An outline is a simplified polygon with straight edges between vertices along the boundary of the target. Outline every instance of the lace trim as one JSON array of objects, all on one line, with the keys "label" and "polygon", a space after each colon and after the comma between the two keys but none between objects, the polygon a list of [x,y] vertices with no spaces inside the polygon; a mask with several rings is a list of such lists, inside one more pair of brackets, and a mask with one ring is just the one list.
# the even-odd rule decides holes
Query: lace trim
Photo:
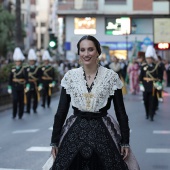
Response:
[{"label": "lace trim", "polygon": [[94,82],[93,89],[92,87],[90,94],[88,91],[86,85],[86,81],[84,78],[83,71],[82,67],[75,69],[73,69],[67,72],[61,82],[61,86],[65,88],[67,94],[70,94],[71,98],[71,102],[73,106],[78,108],[82,111],[86,111],[97,112],[107,104],[107,101],[110,95],[114,95],[115,90],[120,89],[122,88],[123,84],[119,77],[117,73],[116,73],[112,70],[100,66],[98,70],[98,73],[95,79],[94,78]]}]

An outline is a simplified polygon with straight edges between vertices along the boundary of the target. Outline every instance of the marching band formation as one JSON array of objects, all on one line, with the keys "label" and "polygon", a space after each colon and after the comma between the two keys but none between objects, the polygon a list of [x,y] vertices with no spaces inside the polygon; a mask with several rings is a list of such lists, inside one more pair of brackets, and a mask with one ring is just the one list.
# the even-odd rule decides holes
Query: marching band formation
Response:
[{"label": "marching band formation", "polygon": [[[55,73],[55,68],[51,65],[52,58],[47,50],[43,52],[42,59],[43,65],[37,65],[37,57],[35,51],[32,49],[29,50],[27,60],[28,58],[28,64],[26,65],[23,64],[25,58],[20,48],[17,47],[14,51],[13,58],[15,64],[12,68],[9,77],[8,93],[12,94],[13,106],[13,113],[12,118],[14,119],[18,116],[19,119],[22,119],[24,112],[30,114],[31,110],[35,113],[37,113],[37,108],[41,95],[42,101],[41,106],[44,108],[49,108],[51,101],[52,88],[56,86]],[[140,53],[136,59],[126,67],[126,72],[129,77],[129,88],[131,94],[138,94],[140,89],[143,94],[143,101],[146,114],[146,119],[153,121],[155,113],[158,108],[159,102],[163,102],[163,98],[162,94],[163,88],[164,70],[166,70],[164,64],[160,61],[158,61],[162,59],[156,53],[152,45],[149,45],[146,50],[146,52]],[[123,63],[116,62],[118,63],[112,63],[108,64],[104,67],[106,67],[115,71],[115,70],[119,64],[119,73]],[[71,67],[64,72],[64,63],[60,63],[62,64],[57,68],[60,73],[61,79],[64,75]],[[126,85],[122,90],[125,95],[127,92]],[[123,81],[125,81],[125,76],[121,76]],[[101,59],[100,64],[104,66]],[[61,70],[62,65],[62,72]]]},{"label": "marching band formation", "polygon": [[40,105],[44,108],[46,107],[50,107],[51,98],[51,94],[52,88],[56,85],[55,76],[55,72],[54,67],[50,64],[51,58],[51,57],[48,51],[46,50],[42,56],[43,64],[39,66],[37,66],[36,61],[37,61],[37,57],[34,50],[30,48],[28,55],[28,65],[24,66],[22,62],[26,59],[25,58],[20,48],[17,47],[14,52],[13,57],[15,64],[12,68],[9,77],[8,93],[13,95],[12,96],[13,104],[13,109],[12,118],[14,119],[18,116],[19,119],[22,119],[24,112],[24,108],[26,113],[30,114],[32,108],[34,113],[37,113],[37,109],[38,103],[40,99],[40,92],[42,96],[42,105]]}]

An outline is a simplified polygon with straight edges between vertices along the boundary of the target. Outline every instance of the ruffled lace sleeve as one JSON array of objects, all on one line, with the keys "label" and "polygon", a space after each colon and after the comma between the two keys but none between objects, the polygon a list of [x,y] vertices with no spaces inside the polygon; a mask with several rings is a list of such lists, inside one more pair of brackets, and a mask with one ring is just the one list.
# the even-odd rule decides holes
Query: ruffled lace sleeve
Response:
[{"label": "ruffled lace sleeve", "polygon": [[123,83],[120,79],[118,75],[118,74],[113,71],[111,73],[110,86],[111,84],[110,89],[110,95],[114,95],[115,91],[115,90],[120,89],[122,89],[123,85]]},{"label": "ruffled lace sleeve", "polygon": [[61,86],[65,88],[63,89],[66,89],[66,93],[69,94],[71,93],[71,87],[73,83],[72,77],[71,70],[66,73],[61,81]]}]

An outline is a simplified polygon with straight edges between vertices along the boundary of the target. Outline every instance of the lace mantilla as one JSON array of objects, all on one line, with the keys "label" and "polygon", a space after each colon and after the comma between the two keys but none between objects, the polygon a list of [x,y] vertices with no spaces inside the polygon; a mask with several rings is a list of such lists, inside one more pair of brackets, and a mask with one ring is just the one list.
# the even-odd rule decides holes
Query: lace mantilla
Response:
[{"label": "lace mantilla", "polygon": [[94,80],[94,84],[92,89],[90,93],[88,91],[86,85],[86,81],[84,78],[83,72],[83,68],[82,67],[75,69],[73,69],[67,72],[61,82],[61,86],[65,88],[67,93],[71,96],[71,104],[75,107],[82,111],[97,112],[102,108],[106,106],[107,102],[108,99],[110,95],[114,95],[114,91],[118,89],[121,89],[123,85],[122,81],[119,79],[118,74],[111,70],[101,66],[98,69],[98,73],[96,79]]}]

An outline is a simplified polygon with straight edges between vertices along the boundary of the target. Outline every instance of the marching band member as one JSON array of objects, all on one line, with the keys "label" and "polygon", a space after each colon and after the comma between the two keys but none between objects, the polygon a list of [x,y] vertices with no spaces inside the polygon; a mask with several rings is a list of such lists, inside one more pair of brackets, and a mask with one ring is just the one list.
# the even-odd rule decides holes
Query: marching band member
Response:
[{"label": "marching band member", "polygon": [[149,117],[151,121],[155,120],[153,119],[155,114],[157,103],[157,91],[160,87],[159,83],[160,79],[160,77],[158,69],[158,64],[155,64],[154,61],[157,57],[155,51],[155,50],[150,44],[147,49],[145,53],[145,56],[147,64],[145,64],[141,66],[140,79],[140,84],[143,85],[143,91],[144,89],[143,95],[144,105],[146,113],[146,119],[149,119]]},{"label": "marching band member", "polygon": [[40,100],[40,95],[38,90],[38,86],[39,80],[40,70],[38,66],[36,64],[37,57],[34,50],[32,49],[30,49],[28,55],[29,66],[26,67],[26,71],[28,75],[28,81],[30,85],[30,88],[28,92],[27,90],[27,102],[26,111],[29,115],[30,114],[31,104],[31,99],[33,99],[33,108],[32,106],[34,113],[37,113],[37,109],[39,98]]},{"label": "marching band member", "polygon": [[43,55],[42,58],[44,64],[43,65],[40,69],[41,73],[41,84],[39,86],[39,90],[43,89],[42,90],[42,105],[40,105],[44,108],[45,108],[46,102],[47,100],[47,106],[50,107],[51,99],[51,95],[52,87],[56,86],[55,85],[55,74],[54,67],[52,67],[50,63],[51,59],[49,52],[46,50]]},{"label": "marching band member", "polygon": [[21,53],[21,49],[17,47],[14,52],[13,57],[14,62],[15,60],[15,66],[12,67],[9,78],[8,93],[11,94],[12,92],[13,102],[13,117],[11,118],[15,119],[18,112],[18,118],[21,119],[22,119],[24,111],[24,92],[25,86],[26,84],[26,89],[29,90],[29,86],[27,82],[28,82],[28,77],[24,68],[22,65],[22,63],[25,58],[22,52]]}]

